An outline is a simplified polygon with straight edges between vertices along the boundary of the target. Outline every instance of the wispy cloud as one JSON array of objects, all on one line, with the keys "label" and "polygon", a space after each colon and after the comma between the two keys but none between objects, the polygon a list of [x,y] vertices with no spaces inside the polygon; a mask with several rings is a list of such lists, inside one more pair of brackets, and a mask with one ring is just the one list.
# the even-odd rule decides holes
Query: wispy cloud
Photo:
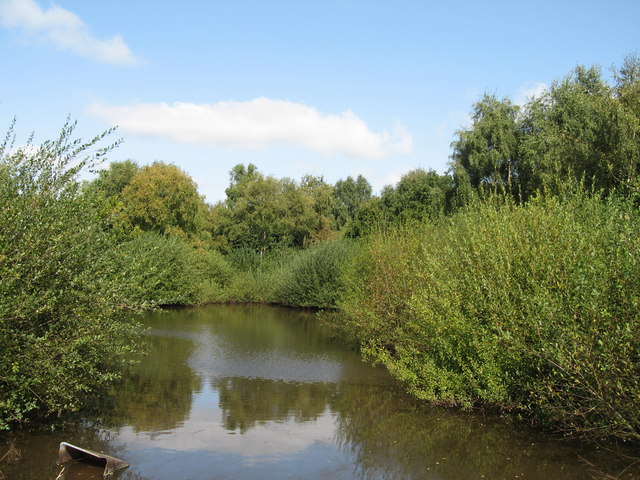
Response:
[{"label": "wispy cloud", "polygon": [[527,82],[517,91],[514,100],[515,105],[523,106],[532,99],[538,97],[544,93],[548,89],[548,85],[544,83],[540,82]]},{"label": "wispy cloud", "polygon": [[97,103],[88,107],[88,112],[92,115],[106,120],[127,132],[165,137],[179,142],[258,150],[275,144],[293,144],[327,155],[340,153],[363,158],[380,158],[394,153],[407,154],[412,151],[412,136],[402,125],[396,124],[391,130],[378,133],[372,132],[364,121],[350,111],[339,114],[325,114],[305,104],[261,97],[246,102],[228,101],[211,104],[175,103],[171,105],[164,103],[143,103],[121,106],[113,106]]},{"label": "wispy cloud", "polygon": [[396,186],[403,176],[409,172],[416,169],[408,166],[402,166],[404,167],[399,167],[390,172],[385,176],[374,184],[374,188],[379,191],[382,191],[383,188],[387,186]]},{"label": "wispy cloud", "polygon": [[48,42],[63,50],[68,50],[85,57],[102,62],[118,65],[134,65],[140,62],[134,55],[123,39],[118,35],[103,39],[96,38],[81,18],[72,12],[53,4],[46,10],[33,0],[0,0],[0,24],[6,27],[19,28],[30,38]]}]

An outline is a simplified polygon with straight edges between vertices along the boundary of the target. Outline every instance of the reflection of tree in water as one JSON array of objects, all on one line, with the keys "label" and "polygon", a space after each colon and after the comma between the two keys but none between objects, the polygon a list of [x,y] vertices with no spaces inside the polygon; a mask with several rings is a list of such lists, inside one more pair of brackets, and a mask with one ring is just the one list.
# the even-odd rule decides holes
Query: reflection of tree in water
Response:
[{"label": "reflection of tree in water", "polygon": [[106,426],[131,425],[137,431],[149,431],[175,428],[186,419],[191,409],[192,393],[201,389],[201,381],[186,364],[193,349],[193,342],[171,336],[151,335],[148,339],[148,355],[116,385],[117,396],[105,400],[112,405],[101,405],[102,412],[108,412],[108,416],[102,420]]},{"label": "reflection of tree in water", "polygon": [[260,305],[217,305],[213,307],[209,306],[148,314],[149,324],[157,328],[173,329],[198,335],[204,332],[217,335],[227,344],[249,350],[261,351],[270,350],[279,350],[294,351],[298,353],[341,353],[345,348],[338,342],[331,342],[329,330],[319,328],[315,313],[307,311],[281,307]]},{"label": "reflection of tree in water", "polygon": [[515,478],[572,480],[590,478],[589,470],[579,456],[594,458],[594,463],[615,472],[617,467],[601,452],[591,452],[574,445],[530,431],[520,425],[515,428],[500,418],[419,405],[417,401],[390,387],[382,389],[364,385],[344,385],[332,405],[333,410],[338,413],[337,438],[342,447],[351,451],[356,457],[358,478],[443,478],[449,480],[474,478],[511,479]]},{"label": "reflection of tree in water", "polygon": [[214,324],[216,334],[220,335],[224,340],[236,346],[257,351],[272,350],[283,350],[288,352],[307,353],[320,353],[325,355],[332,351],[339,352],[343,349],[339,346],[333,346],[329,341],[329,333],[325,330],[318,328],[314,313],[279,307],[265,307],[261,305],[230,305],[216,310],[217,321],[208,320],[210,324]]},{"label": "reflection of tree in water", "polygon": [[336,388],[335,384],[321,383],[294,383],[261,379],[235,377],[221,380],[216,385],[219,391],[220,399],[220,408],[222,409],[224,425],[226,429],[243,433],[260,423],[291,418],[298,422],[315,421],[326,409],[331,396],[335,394]]}]

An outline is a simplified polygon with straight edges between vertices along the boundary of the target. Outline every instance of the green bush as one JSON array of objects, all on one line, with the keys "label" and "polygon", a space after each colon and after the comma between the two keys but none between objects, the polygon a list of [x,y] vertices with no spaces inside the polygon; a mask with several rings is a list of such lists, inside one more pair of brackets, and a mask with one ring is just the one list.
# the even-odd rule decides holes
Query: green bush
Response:
[{"label": "green bush", "polygon": [[346,240],[334,240],[319,244],[299,252],[277,271],[274,276],[274,285],[273,300],[277,303],[290,306],[329,308],[335,308],[338,292],[342,289],[341,280],[341,267],[353,252],[353,243]]},{"label": "green bush", "polygon": [[238,302],[278,303],[283,305],[303,307],[334,308],[336,299],[341,286],[340,279],[342,264],[352,255],[354,242],[347,240],[334,240],[315,245],[305,250],[289,248],[276,249],[262,254],[248,249],[236,249],[225,258],[232,271],[231,279],[225,284],[221,298],[223,301]]},{"label": "green bush", "polygon": [[393,374],[405,381],[413,393],[422,398],[460,405],[491,405],[523,411],[570,432],[640,439],[640,410],[636,401],[640,396],[640,281],[640,217],[631,201],[577,193],[562,198],[538,199],[523,207],[490,202],[417,229],[407,229],[373,237],[349,267],[340,303],[346,328],[359,338],[367,355],[385,364]]},{"label": "green bush", "polygon": [[[123,308],[130,280],[115,270],[108,260],[114,241],[105,227],[108,223],[102,214],[98,200],[88,193],[83,193],[77,180],[77,174],[105,154],[110,147],[95,150],[95,145],[104,135],[100,136],[85,144],[70,139],[75,125],[67,124],[57,140],[16,150],[6,141],[0,147],[0,428],[6,429],[36,416],[60,416],[81,407],[85,399],[118,376],[127,354],[136,349],[134,341],[141,328]],[[84,156],[89,149],[94,151],[93,155]],[[127,305],[128,309],[136,310],[136,305]]]},{"label": "green bush", "polygon": [[274,302],[274,275],[289,262],[295,255],[297,250],[290,248],[275,249],[264,253],[260,253],[250,249],[235,249],[227,256],[227,260],[233,271],[232,278],[224,292],[224,300],[231,302],[245,302],[270,303]]},{"label": "green bush", "polygon": [[233,269],[222,254],[215,250],[208,250],[204,251],[200,250],[196,253],[201,257],[204,279],[201,289],[201,301],[206,302],[218,302],[225,301],[225,291],[231,283],[233,276]]},{"label": "green bush", "polygon": [[230,282],[231,270],[220,253],[195,249],[184,239],[146,231],[133,239],[119,245],[113,252],[113,262],[118,270],[131,279],[133,285],[129,292],[129,301],[138,304],[161,305],[193,304],[218,300],[222,294],[222,289]]}]

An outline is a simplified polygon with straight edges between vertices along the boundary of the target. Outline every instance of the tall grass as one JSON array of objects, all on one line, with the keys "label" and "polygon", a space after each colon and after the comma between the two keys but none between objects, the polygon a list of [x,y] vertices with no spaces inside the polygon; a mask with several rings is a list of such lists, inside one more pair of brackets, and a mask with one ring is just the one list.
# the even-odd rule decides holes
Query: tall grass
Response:
[{"label": "tall grass", "polygon": [[435,223],[374,236],[348,267],[340,307],[344,313],[344,327],[359,339],[367,356],[385,364],[393,374],[403,380],[417,397],[458,405],[492,405],[525,412],[569,432],[640,440],[640,247],[640,217],[631,201],[579,193],[559,198],[538,199],[523,207],[489,202]]}]

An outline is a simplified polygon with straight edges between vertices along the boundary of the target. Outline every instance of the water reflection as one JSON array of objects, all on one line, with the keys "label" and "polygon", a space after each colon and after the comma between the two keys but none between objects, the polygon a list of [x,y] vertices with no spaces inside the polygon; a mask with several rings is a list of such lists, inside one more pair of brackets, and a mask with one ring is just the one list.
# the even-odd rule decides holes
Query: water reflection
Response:
[{"label": "water reflection", "polygon": [[336,391],[334,384],[320,383],[289,383],[258,378],[254,379],[237,377],[227,378],[215,383],[215,387],[219,392],[219,405],[222,411],[223,422],[224,428],[233,432],[246,433],[248,429],[258,424],[270,421],[282,421],[291,419],[298,423],[316,421],[325,411]]},{"label": "water reflection", "polygon": [[[491,417],[424,407],[404,394],[396,383],[382,370],[364,364],[350,347],[331,338],[326,330],[319,327],[312,314],[285,309],[256,306],[221,306],[150,314],[149,354],[103,403],[99,427],[81,427],[54,435],[26,436],[22,441],[23,451],[57,452],[56,438],[122,458],[133,466],[118,476],[121,480],[204,479],[336,478],[341,479],[456,479],[489,478],[576,479],[589,478],[589,470],[578,459],[582,455],[610,474],[621,468],[600,452],[562,442]],[[55,458],[44,461],[26,457],[10,478],[55,479],[51,466]],[[91,478],[80,470],[72,478]]]},{"label": "water reflection", "polygon": [[188,415],[192,407],[193,394],[201,389],[201,379],[186,365],[195,346],[192,341],[158,331],[152,333],[147,340],[148,355],[136,369],[128,374],[118,385],[112,396],[104,400],[101,410],[108,413],[103,419],[104,425],[116,428],[122,425],[129,425],[136,431],[159,431],[177,428]]},{"label": "water reflection", "polygon": [[499,479],[529,478],[542,479],[574,479],[591,478],[580,455],[588,456],[603,466],[608,462],[607,453],[580,449],[576,445],[558,441],[528,430],[521,425],[513,425],[498,417],[452,411],[419,405],[401,392],[391,390],[371,392],[371,387],[351,386],[336,400],[335,409],[339,412],[337,434],[339,443],[353,452],[359,469],[358,478],[380,478],[380,471],[385,472],[384,478],[416,478],[416,472],[422,472],[423,478],[454,479],[486,478]]}]

